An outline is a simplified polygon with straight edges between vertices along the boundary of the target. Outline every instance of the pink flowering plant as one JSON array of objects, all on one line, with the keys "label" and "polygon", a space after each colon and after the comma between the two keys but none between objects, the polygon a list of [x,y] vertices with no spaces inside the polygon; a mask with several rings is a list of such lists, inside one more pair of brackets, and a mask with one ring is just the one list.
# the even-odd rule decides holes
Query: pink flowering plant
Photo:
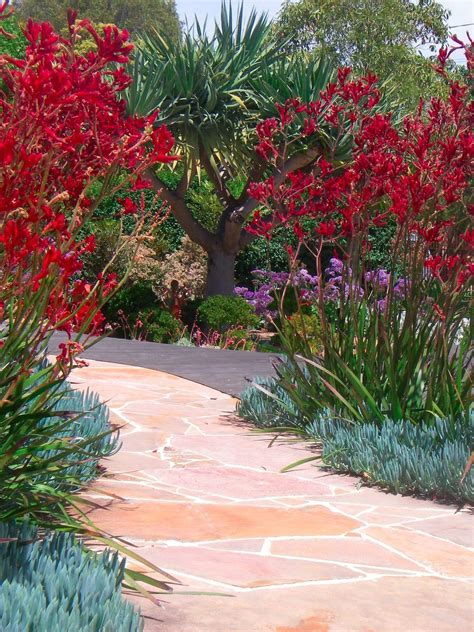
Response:
[{"label": "pink flowering plant", "polygon": [[[303,103],[294,98],[278,106],[279,116],[258,125],[259,153],[273,168],[283,163],[295,143],[314,148],[319,155],[310,167],[252,184],[249,190],[261,205],[249,229],[270,239],[275,226],[292,226],[300,246],[294,250],[289,246],[290,273],[285,291],[295,292],[300,311],[309,299],[320,320],[323,350],[320,357],[312,358],[309,347],[301,359],[292,352],[295,346],[282,328],[282,344],[289,356],[289,364],[279,370],[282,385],[307,419],[314,419],[315,411],[331,410],[338,417],[359,421],[408,420],[415,422],[433,420],[436,416],[467,420],[472,402],[472,364],[469,346],[469,303],[472,293],[474,231],[472,224],[472,169],[474,156],[473,105],[469,84],[451,79],[444,67],[454,49],[465,51],[468,78],[473,79],[473,44],[455,40],[453,48],[440,51],[438,70],[449,86],[449,98],[421,102],[416,112],[400,121],[378,107],[381,98],[375,76],[352,80],[350,69],[340,69],[336,81],[328,86],[314,103]],[[372,259],[370,235],[386,226],[392,229],[389,269],[378,269]],[[313,255],[315,273],[310,296],[295,281],[300,251],[303,247]],[[343,162],[338,158],[341,143],[350,145],[349,159]]]}]

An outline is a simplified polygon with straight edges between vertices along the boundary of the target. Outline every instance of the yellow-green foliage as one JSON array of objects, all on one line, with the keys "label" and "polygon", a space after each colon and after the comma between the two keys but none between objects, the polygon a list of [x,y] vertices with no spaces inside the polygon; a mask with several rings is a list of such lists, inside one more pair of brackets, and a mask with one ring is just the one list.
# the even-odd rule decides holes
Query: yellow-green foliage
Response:
[{"label": "yellow-green foliage", "polygon": [[295,346],[294,351],[299,353],[309,348],[313,355],[317,355],[322,351],[321,334],[321,327],[319,319],[316,314],[305,314],[301,312],[297,312],[283,320],[282,326],[284,335],[285,333]]}]

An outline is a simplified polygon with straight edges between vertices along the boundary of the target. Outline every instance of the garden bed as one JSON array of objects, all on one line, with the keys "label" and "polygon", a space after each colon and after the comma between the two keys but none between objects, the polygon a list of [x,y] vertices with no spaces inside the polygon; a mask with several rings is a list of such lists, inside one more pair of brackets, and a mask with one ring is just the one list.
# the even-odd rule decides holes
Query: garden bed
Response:
[{"label": "garden bed", "polygon": [[[463,477],[470,455],[474,434],[474,417],[468,425],[462,419],[453,424],[447,420],[435,419],[432,424],[421,423],[416,425],[409,421],[351,422],[335,418],[329,411],[318,415],[311,421],[305,419],[285,390],[281,388],[276,380],[257,380],[259,386],[252,386],[243,393],[237,409],[240,416],[269,431],[296,432],[310,441],[315,440],[322,446],[320,453],[314,460],[337,472],[357,474],[364,484],[374,485],[394,493],[421,495],[433,499],[474,504],[474,473],[472,469]],[[310,456],[304,462],[312,461]]]}]

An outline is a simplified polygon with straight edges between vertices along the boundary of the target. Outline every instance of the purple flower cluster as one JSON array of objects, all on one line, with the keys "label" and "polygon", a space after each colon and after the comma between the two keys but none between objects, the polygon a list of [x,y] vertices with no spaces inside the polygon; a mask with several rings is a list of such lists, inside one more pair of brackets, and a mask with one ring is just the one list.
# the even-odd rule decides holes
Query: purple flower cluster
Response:
[{"label": "purple flower cluster", "polygon": [[302,268],[294,275],[292,281],[293,286],[300,288],[300,295],[303,300],[307,302],[317,300],[319,289],[319,280],[318,276],[309,274],[305,268]]},{"label": "purple flower cluster", "polygon": [[[332,258],[326,271],[327,281],[324,290],[324,295],[326,299],[336,302],[340,299],[342,293],[346,299],[351,294],[360,298],[365,297],[375,299],[380,310],[385,309],[391,282],[391,274],[386,270],[382,268],[369,271],[364,274],[363,285],[357,283],[353,277],[352,269],[349,266],[344,272],[344,264],[339,258]],[[393,287],[393,297],[398,300],[402,300],[405,297],[409,287],[409,283],[407,279],[402,277],[396,281]]]},{"label": "purple flower cluster", "polygon": [[[287,272],[274,272],[258,269],[253,271],[254,281],[254,291],[244,287],[235,287],[235,294],[242,297],[253,307],[258,315],[268,319],[275,317],[276,311],[270,309],[270,305],[275,301],[276,295],[288,284],[297,289],[302,300],[306,302],[313,302],[317,300],[319,292],[319,277],[311,274],[304,267],[291,274]],[[392,276],[386,270],[381,268],[366,272],[362,284],[356,282],[350,267],[345,268],[342,260],[332,257],[325,271],[325,279],[323,287],[324,300],[336,303],[343,297],[347,299],[350,295],[360,298],[366,296],[375,300],[380,311],[385,309]],[[405,298],[410,284],[406,278],[399,278],[393,286],[393,297],[398,300]]]},{"label": "purple flower cluster", "polygon": [[275,312],[269,309],[269,305],[273,302],[274,298],[270,293],[270,290],[264,285],[252,291],[245,287],[236,287],[233,292],[238,296],[240,296],[246,300],[248,304],[254,308],[257,315],[269,318],[274,316]]},{"label": "purple flower cluster", "polygon": [[354,282],[352,270],[350,267],[344,270],[344,263],[339,259],[334,257],[330,259],[329,265],[325,271],[326,277],[326,282],[324,286],[324,297],[326,301],[337,302],[341,299],[341,293],[346,300],[351,294],[361,297],[365,294],[362,287]]},{"label": "purple flower cluster", "polygon": [[390,281],[390,274],[384,269],[376,269],[376,270],[365,272],[365,280],[367,284],[371,284],[375,288],[385,290],[388,288]]},{"label": "purple flower cluster", "polygon": [[395,284],[393,288],[393,293],[395,298],[401,300],[406,298],[410,288],[410,284],[408,279],[402,276]]},{"label": "purple flower cluster", "polygon": [[243,297],[249,304],[253,306],[257,314],[267,319],[270,319],[276,316],[277,312],[270,309],[270,305],[274,302],[277,294],[288,284],[299,289],[301,298],[306,301],[314,300],[316,298],[318,286],[318,277],[310,274],[306,269],[302,268],[293,274],[286,272],[274,272],[258,269],[251,272],[254,277],[254,284],[255,290],[252,291],[245,287],[236,287],[234,291],[236,295]]}]

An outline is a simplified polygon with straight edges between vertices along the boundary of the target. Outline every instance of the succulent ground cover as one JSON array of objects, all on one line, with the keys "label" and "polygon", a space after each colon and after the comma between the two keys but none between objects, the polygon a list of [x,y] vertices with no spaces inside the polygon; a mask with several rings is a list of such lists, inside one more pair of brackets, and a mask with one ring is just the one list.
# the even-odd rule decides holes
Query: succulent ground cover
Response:
[{"label": "succulent ground cover", "polygon": [[33,630],[43,632],[61,629],[94,632],[137,632],[143,628],[139,613],[132,605],[124,600],[121,593],[121,583],[124,577],[124,564],[116,553],[107,551],[99,555],[86,550],[83,543],[75,541],[73,534],[59,533],[38,537],[36,529],[24,523],[19,530],[17,525],[7,525],[0,523],[0,625],[2,630]]},{"label": "succulent ground cover", "polygon": [[377,486],[395,493],[420,495],[428,498],[461,502],[474,503],[474,473],[471,469],[463,478],[463,473],[469,459],[474,433],[473,419],[467,425],[462,419],[455,421],[437,418],[430,424],[415,425],[409,421],[385,419],[382,423],[373,422],[357,423],[336,418],[330,409],[316,413],[311,421],[303,417],[295,402],[295,398],[288,395],[288,381],[281,385],[277,380],[256,380],[257,386],[250,387],[243,393],[237,408],[238,414],[268,432],[297,434],[313,442],[318,447],[316,455],[305,457],[301,462],[287,463],[287,469],[313,461],[338,472],[357,474],[365,484]]}]

